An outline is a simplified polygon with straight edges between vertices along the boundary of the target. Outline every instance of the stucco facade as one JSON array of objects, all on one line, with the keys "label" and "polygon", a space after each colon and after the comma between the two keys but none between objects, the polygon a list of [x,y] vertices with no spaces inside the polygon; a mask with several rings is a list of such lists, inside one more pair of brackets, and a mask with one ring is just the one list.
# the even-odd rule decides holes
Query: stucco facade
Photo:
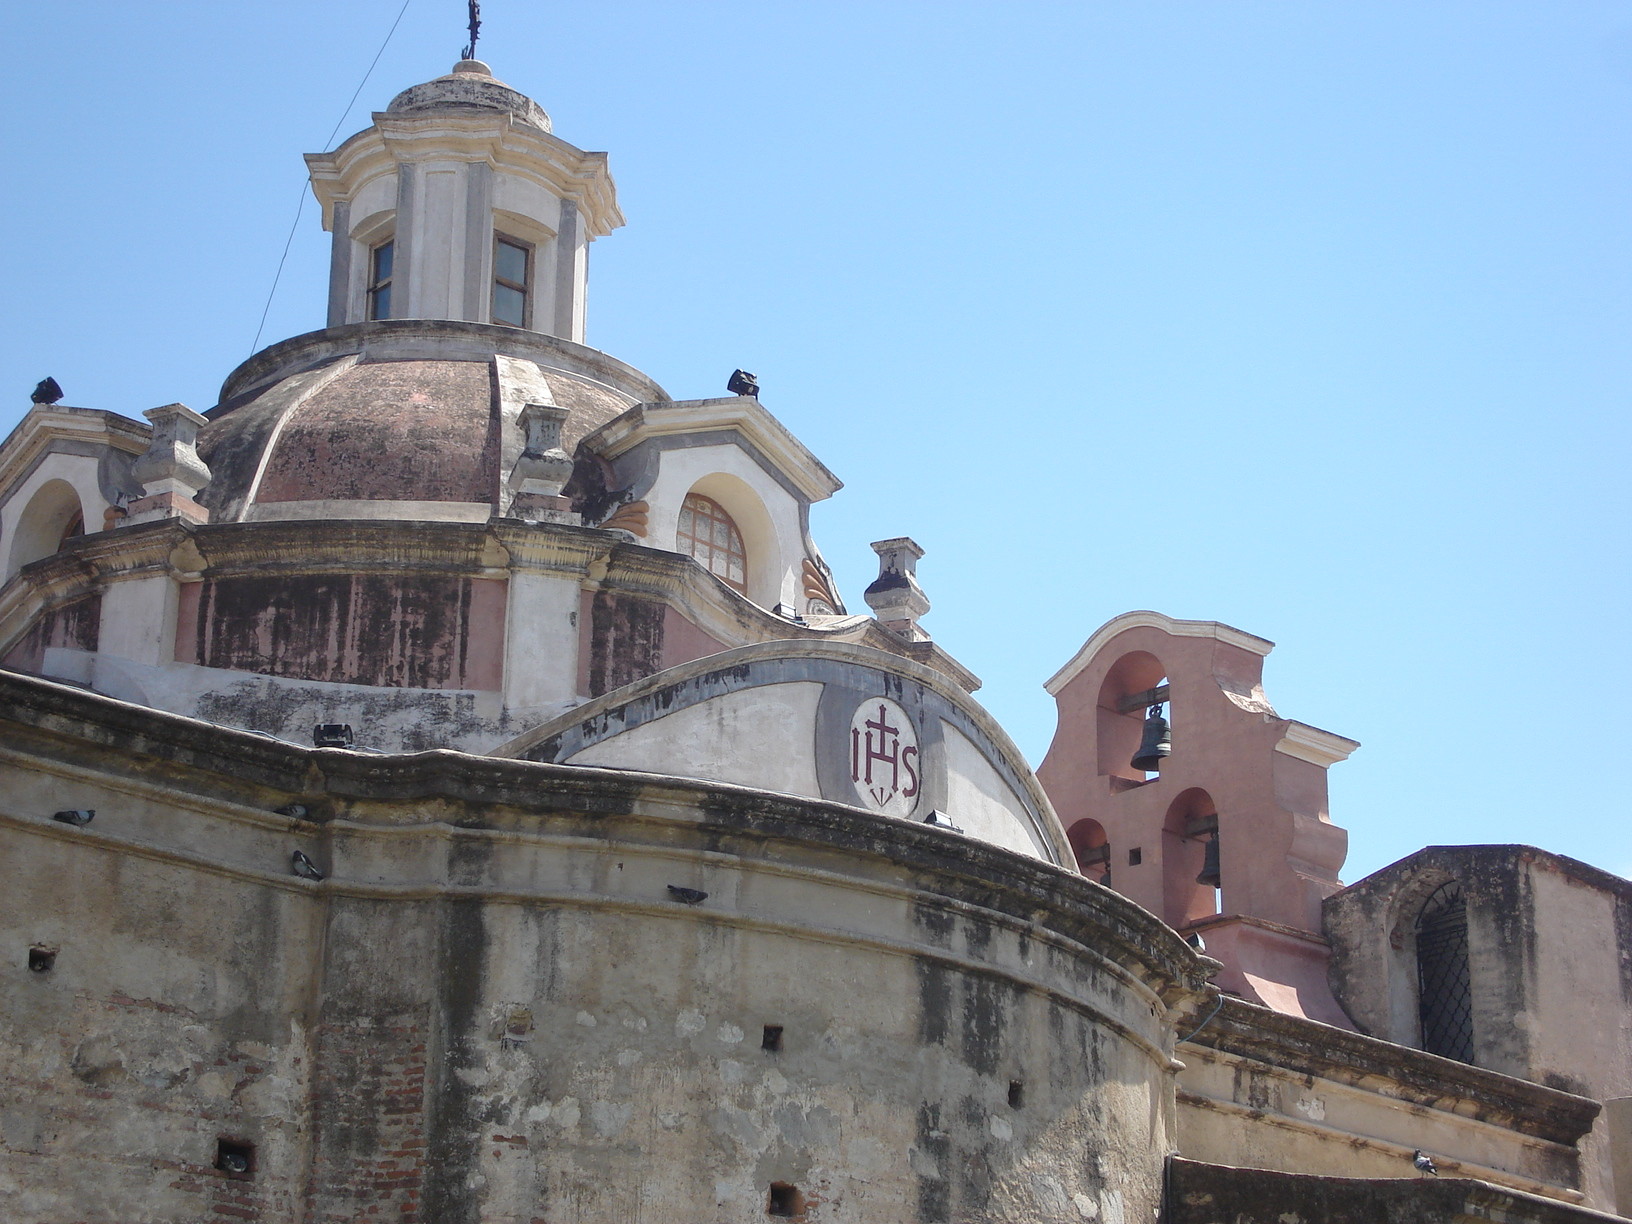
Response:
[{"label": "stucco facade", "polygon": [[1632,884],[1527,847],[1434,847],[1347,888],[1325,774],[1359,745],[1275,712],[1261,682],[1270,641],[1218,623],[1131,612],[1102,627],[1047,685],[1061,712],[1054,746],[1035,772],[974,696],[981,681],[931,638],[912,539],[880,539],[866,616],[844,608],[808,515],[842,483],[751,394],[677,401],[642,371],[582,343],[587,247],[623,223],[606,158],[558,138],[542,109],[473,60],[403,92],[360,133],[308,162],[334,248],[327,328],[269,346],[229,374],[207,412],[166,404],[137,421],[90,409],[37,404],[0,451],[0,839],[14,884],[0,896],[8,975],[0,1021],[0,1199],[30,1224],[190,1220],[592,1222],[636,1219],[957,1222],[1388,1218],[1565,1221],[1632,1209]]}]

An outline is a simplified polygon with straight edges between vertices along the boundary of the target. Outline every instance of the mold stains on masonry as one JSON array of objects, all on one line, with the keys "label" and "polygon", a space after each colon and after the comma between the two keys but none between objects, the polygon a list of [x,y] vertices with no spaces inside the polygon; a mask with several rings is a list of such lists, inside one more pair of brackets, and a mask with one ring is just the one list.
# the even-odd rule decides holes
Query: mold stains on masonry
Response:
[{"label": "mold stains on masonry", "polygon": [[591,607],[588,692],[592,696],[599,696],[661,670],[664,640],[665,608],[663,604],[603,590],[595,593]]},{"label": "mold stains on masonry", "polygon": [[44,611],[23,636],[5,655],[0,664],[22,671],[37,673],[42,670],[45,651],[52,648],[64,648],[93,652],[97,651],[100,629],[101,595],[95,594]]},{"label": "mold stains on masonry", "polygon": [[503,582],[444,575],[317,574],[269,578],[239,577],[207,580],[199,597],[196,660],[200,665],[295,679],[408,688],[493,689],[499,687],[505,592]]}]

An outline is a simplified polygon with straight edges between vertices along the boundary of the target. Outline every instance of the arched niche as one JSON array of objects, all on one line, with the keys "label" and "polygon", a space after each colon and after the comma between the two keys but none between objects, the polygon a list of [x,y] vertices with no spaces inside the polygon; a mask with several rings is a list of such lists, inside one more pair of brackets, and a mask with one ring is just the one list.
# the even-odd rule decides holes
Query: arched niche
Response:
[{"label": "arched niche", "polygon": [[8,578],[25,565],[53,554],[66,540],[84,532],[85,511],[78,493],[65,479],[51,479],[36,490],[18,519],[7,557],[6,574]]},{"label": "arched niche", "polygon": [[[1206,859],[1207,841],[1221,835],[1217,805],[1206,790],[1195,786],[1179,794],[1169,806],[1163,823],[1163,919],[1177,929],[1220,913],[1220,890],[1198,881]],[[1220,865],[1224,863],[1226,848],[1222,839],[1219,844]]]},{"label": "arched niche", "polygon": [[1079,873],[1100,883],[1110,885],[1110,847],[1105,829],[1099,821],[1089,818],[1085,818],[1074,823],[1066,833],[1075,858]]},{"label": "arched niche", "polygon": [[[760,606],[770,608],[779,603],[782,567],[776,532],[769,513],[757,492],[739,477],[728,473],[714,473],[696,480],[686,492],[708,498],[725,510],[741,534],[745,552],[747,597]],[[669,541],[667,547],[676,548],[675,541]]]},{"label": "arched niche", "polygon": [[1430,1053],[1471,1064],[1474,1060],[1474,1022],[1466,903],[1460,881],[1452,877],[1439,885],[1419,906],[1413,925],[1420,1047]]},{"label": "arched niche", "polygon": [[1119,658],[1108,671],[1101,687],[1097,704],[1097,751],[1098,773],[1135,782],[1147,781],[1147,773],[1132,766],[1131,759],[1139,748],[1146,707],[1123,709],[1129,699],[1157,688],[1163,683],[1166,674],[1165,667],[1157,657],[1145,651],[1132,651]]}]

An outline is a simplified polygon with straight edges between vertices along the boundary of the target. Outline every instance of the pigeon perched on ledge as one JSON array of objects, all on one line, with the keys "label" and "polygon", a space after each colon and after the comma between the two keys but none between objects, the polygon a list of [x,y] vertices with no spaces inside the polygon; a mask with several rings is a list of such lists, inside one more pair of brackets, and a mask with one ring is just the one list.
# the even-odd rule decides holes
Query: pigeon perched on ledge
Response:
[{"label": "pigeon perched on ledge", "polygon": [[1413,1151],[1413,1164],[1421,1173],[1431,1176],[1438,1176],[1438,1171],[1430,1156],[1419,1149]]}]

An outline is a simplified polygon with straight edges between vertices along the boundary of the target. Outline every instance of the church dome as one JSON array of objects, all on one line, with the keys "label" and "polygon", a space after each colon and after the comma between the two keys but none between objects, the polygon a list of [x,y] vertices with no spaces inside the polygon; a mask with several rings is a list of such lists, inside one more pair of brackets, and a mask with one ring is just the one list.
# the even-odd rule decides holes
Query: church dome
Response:
[{"label": "church dome", "polygon": [[502,111],[546,133],[553,131],[550,117],[536,102],[493,77],[488,65],[478,60],[461,60],[449,74],[409,88],[398,94],[387,107],[387,114],[401,115],[419,112],[470,109]]},{"label": "church dome", "polygon": [[267,350],[232,374],[198,439],[198,451],[210,468],[211,481],[198,498],[216,522],[319,517],[484,519],[500,511],[504,479],[520,451],[519,415],[527,403],[552,404],[567,410],[561,445],[571,454],[581,439],[639,402],[668,399],[661,388],[625,364],[581,345],[515,329],[452,321],[399,320],[345,326],[294,338]]}]

